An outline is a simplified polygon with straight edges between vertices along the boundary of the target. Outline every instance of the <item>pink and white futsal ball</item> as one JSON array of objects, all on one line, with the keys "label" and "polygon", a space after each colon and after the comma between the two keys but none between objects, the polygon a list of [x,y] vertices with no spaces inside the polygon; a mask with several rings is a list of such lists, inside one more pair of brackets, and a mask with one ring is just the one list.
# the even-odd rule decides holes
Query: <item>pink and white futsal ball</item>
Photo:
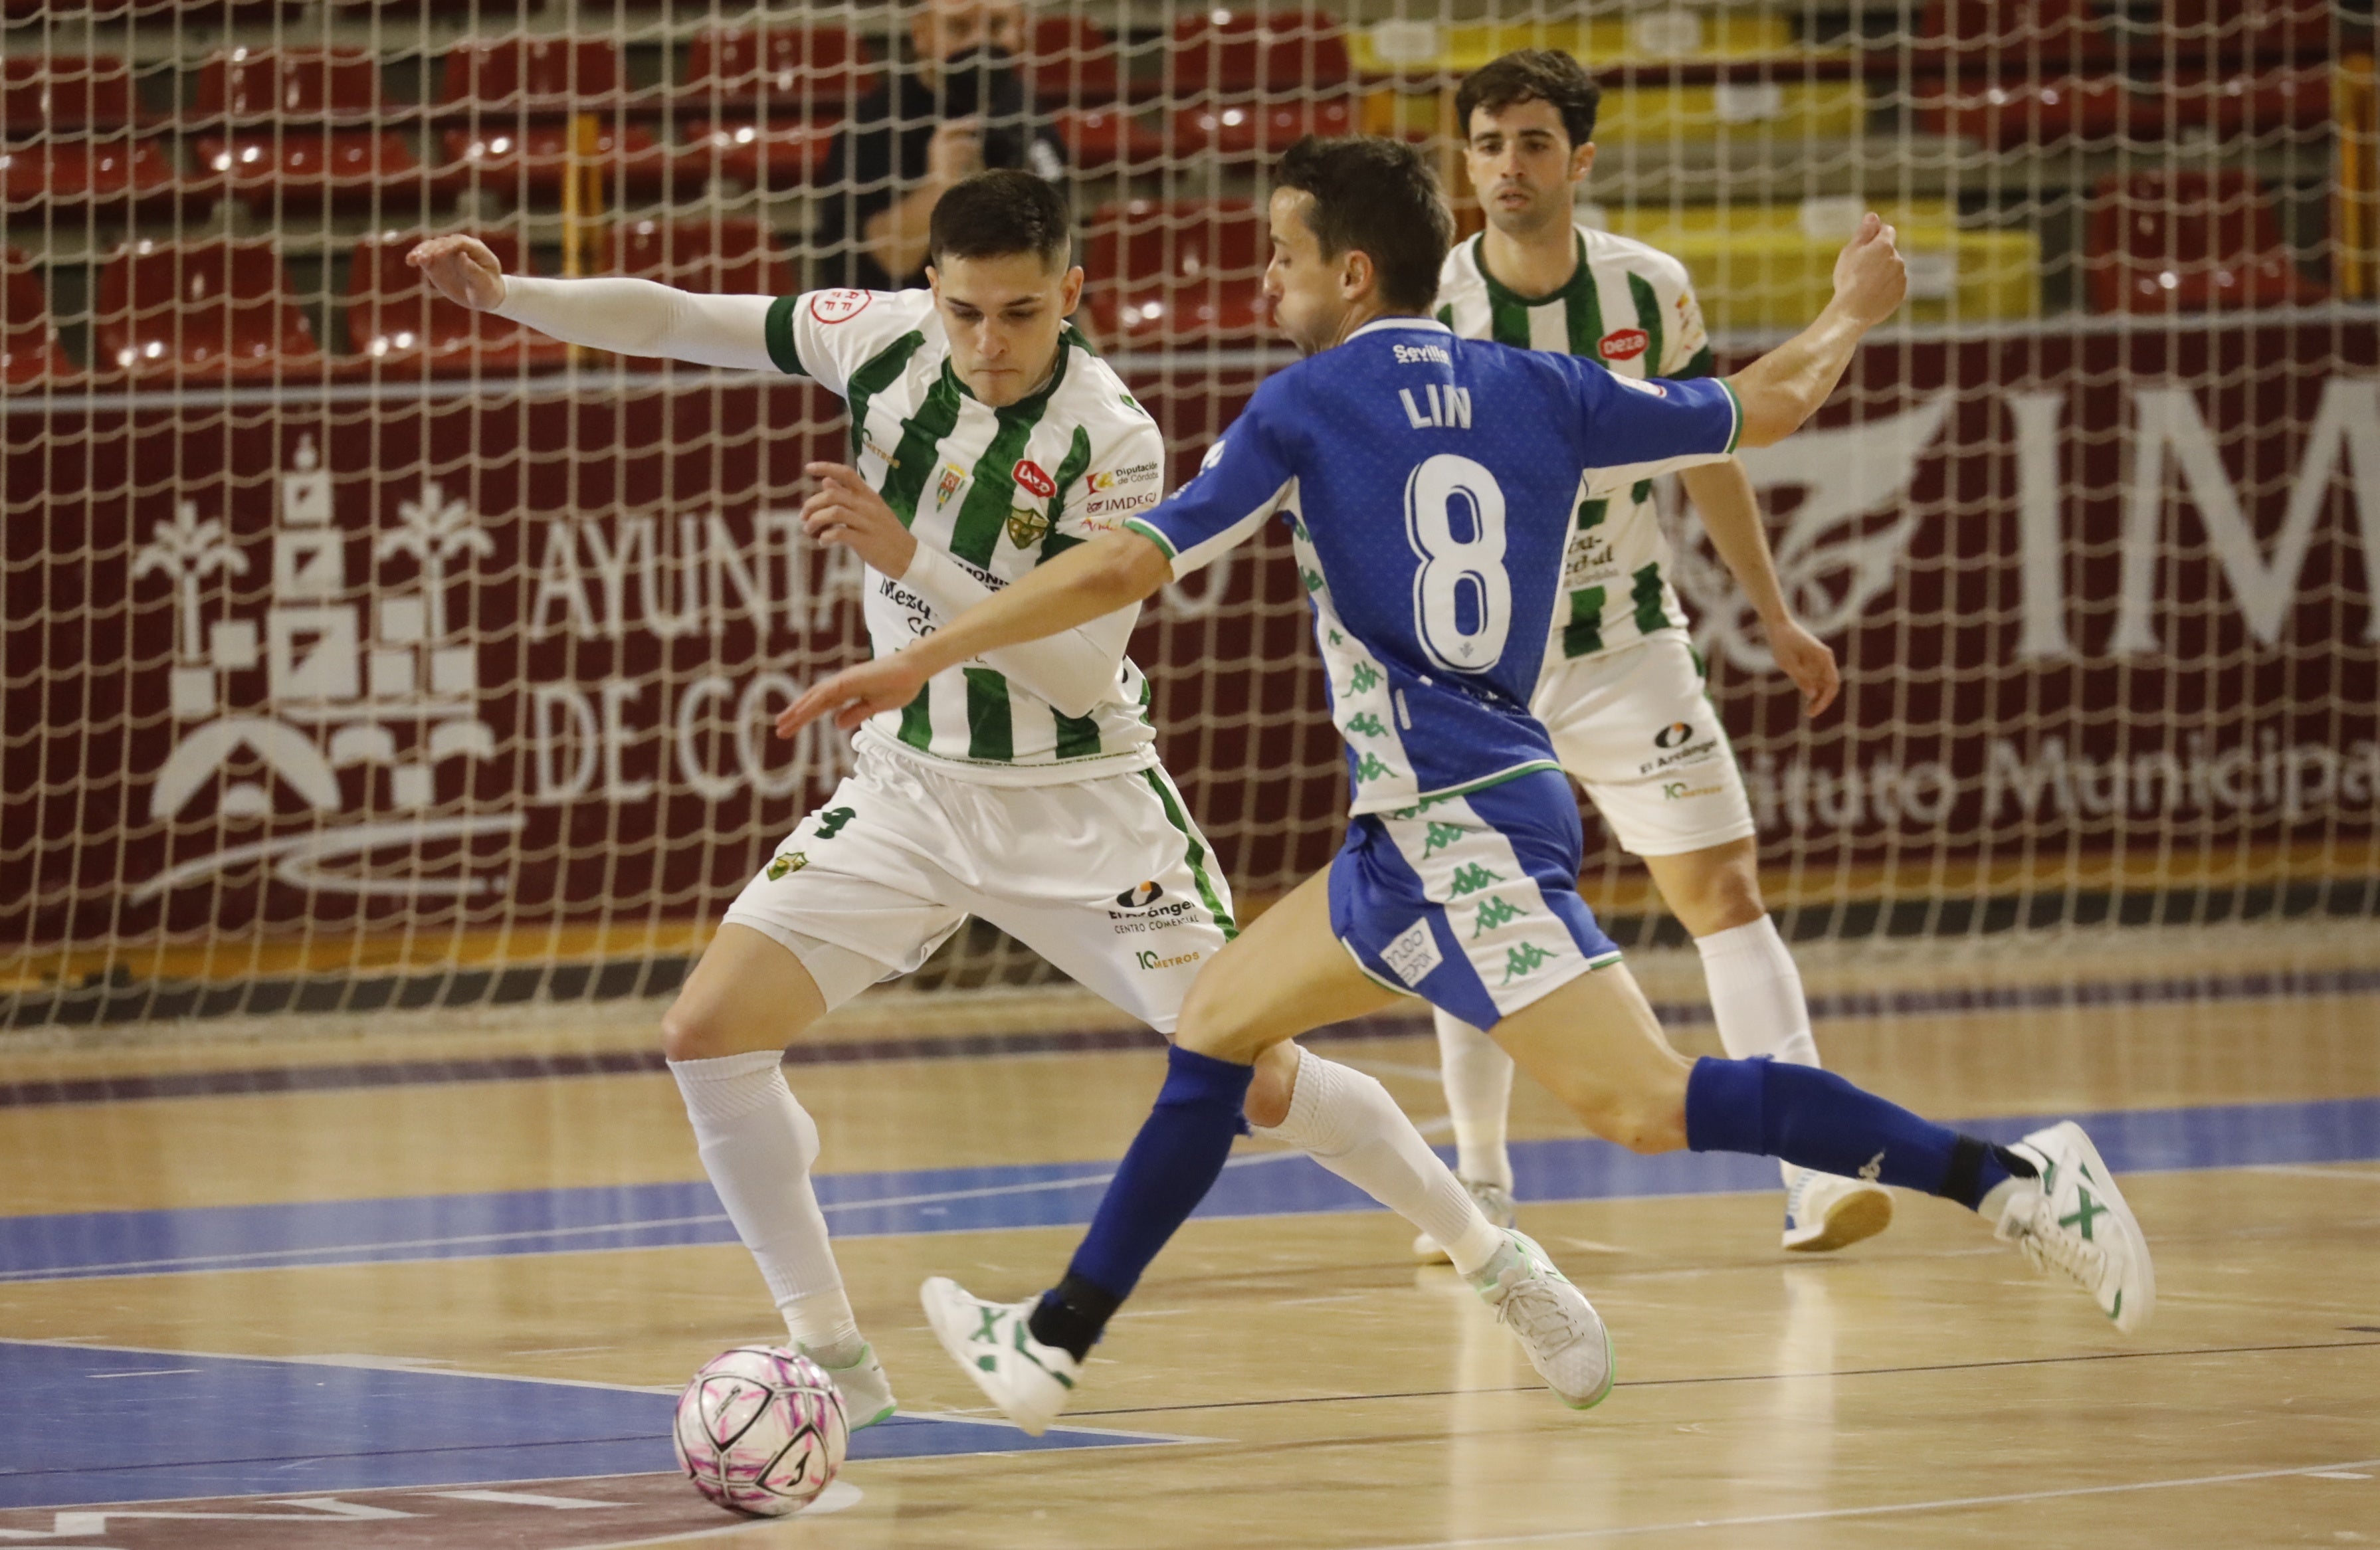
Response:
[{"label": "pink and white futsal ball", "polygon": [[833,1481],[845,1458],[849,1433],[843,1402],[830,1376],[814,1362],[792,1350],[751,1347],[729,1350],[702,1367],[685,1388],[675,1411],[673,1436],[676,1458],[698,1493],[719,1506],[759,1516],[783,1516],[807,1507]]}]

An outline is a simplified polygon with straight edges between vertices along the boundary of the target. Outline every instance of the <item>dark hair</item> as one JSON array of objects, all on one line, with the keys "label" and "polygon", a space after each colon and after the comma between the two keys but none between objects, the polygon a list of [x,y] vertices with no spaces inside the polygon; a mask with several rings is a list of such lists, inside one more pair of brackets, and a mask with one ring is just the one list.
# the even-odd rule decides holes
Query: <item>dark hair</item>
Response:
[{"label": "dark hair", "polygon": [[1474,109],[1484,108],[1493,115],[1527,101],[1543,101],[1557,110],[1572,150],[1593,139],[1601,91],[1585,68],[1569,54],[1548,49],[1526,49],[1505,54],[1475,70],[1463,80],[1455,98],[1459,136],[1467,142]]},{"label": "dark hair", "polygon": [[1440,270],[1454,236],[1452,219],[1429,163],[1415,148],[1400,140],[1368,136],[1328,139],[1310,136],[1294,142],[1281,157],[1273,172],[1276,186],[1307,192],[1314,199],[1306,219],[1327,258],[1359,250],[1369,258],[1377,272],[1382,299],[1396,309],[1424,311],[1436,297]]},{"label": "dark hair", "polygon": [[1012,168],[977,173],[952,186],[937,201],[929,220],[928,258],[939,267],[946,258],[979,260],[1028,252],[1038,255],[1050,267],[1062,268],[1071,252],[1072,224],[1064,201],[1051,184],[1030,173]]}]

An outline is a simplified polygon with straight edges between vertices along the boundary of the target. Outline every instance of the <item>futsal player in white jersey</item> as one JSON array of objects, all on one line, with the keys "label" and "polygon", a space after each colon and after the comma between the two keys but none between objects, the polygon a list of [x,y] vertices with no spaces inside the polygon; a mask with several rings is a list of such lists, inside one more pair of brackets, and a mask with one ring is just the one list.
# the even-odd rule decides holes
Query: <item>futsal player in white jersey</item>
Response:
[{"label": "futsal player in white jersey", "polygon": [[[1026,1302],[987,1302],[938,1277],[920,1296],[945,1351],[1014,1422],[1038,1432],[1076,1396],[1091,1346],[1223,1169],[1261,1053],[1303,1031],[1413,994],[1483,1025],[1597,1133],[1646,1154],[1682,1147],[1765,1155],[1937,1194],[1972,1208],[2032,1261],[2082,1288],[2121,1330],[2152,1316],[2155,1273],[2137,1223],[2085,1132],[2064,1121],[2002,1146],[1934,1124],[1824,1070],[1773,1060],[1681,1059],[1576,890],[1583,829],[1548,733],[1530,712],[1585,470],[1662,471],[1782,440],[1828,396],[1863,334],[1897,309],[1906,285],[1892,231],[1872,213],[1836,263],[1836,297],[1808,329],[1724,381],[1630,381],[1577,359],[1460,339],[1427,314],[1452,227],[1427,160],[1402,140],[1300,140],[1275,167],[1268,288],[1278,326],[1307,357],[1265,381],[1184,490],[898,652],[813,684],[778,720],[781,733],[829,714],[846,726],[909,703],[934,674],[972,654],[1042,636],[1145,597],[1280,521],[1292,535],[1351,778],[1350,829],[1340,854],[1203,966],[1184,1005],[1164,1085],[1059,1283]],[[1524,1339],[1555,1392],[1582,1410],[1607,1397],[1613,1376],[1609,1336],[1592,1308],[1526,1235],[1507,1229],[1497,1254],[1467,1277]],[[1293,1076],[1298,1104],[1317,1073],[1310,1055]]]},{"label": "futsal player in white jersey", "polygon": [[[1531,708],[1622,849],[1640,858],[1702,957],[1719,1038],[1729,1054],[1818,1065],[1801,976],[1760,893],[1755,823],[1739,767],[1713,705],[1670,575],[1671,563],[1647,478],[1594,489],[1579,503],[1544,672]],[[1592,166],[1598,87],[1569,54],[1534,48],[1505,54],[1469,75],[1456,94],[1470,179],[1488,219],[1484,233],[1451,248],[1441,272],[1436,317],[1462,336],[1595,359],[1621,377],[1684,380],[1712,376],[1715,361],[1684,265],[1644,243],[1572,223],[1573,198]],[[1778,580],[1756,498],[1741,462],[1734,457],[1677,473],[1711,540],[1762,619],[1776,662],[1802,689],[1808,715],[1824,713],[1840,686],[1833,653],[1795,620]],[[1513,1062],[1487,1035],[1442,1010],[1435,1018],[1461,1175],[1493,1220],[1513,1220],[1512,1175],[1505,1134]],[[1836,1250],[1888,1226],[1892,1196],[1875,1182],[1783,1165],[1786,1250]],[[1425,1260],[1442,1256],[1426,1234],[1414,1246]]]},{"label": "futsal player in white jersey", "polygon": [[[707,1171],[798,1345],[833,1373],[855,1427],[894,1413],[890,1380],[857,1329],[810,1181],[820,1133],[783,1080],[781,1054],[804,1028],[874,983],[913,971],[971,914],[997,925],[1105,999],[1169,1036],[1196,970],[1235,935],[1227,885],[1154,748],[1142,673],[1123,656],[1138,601],[1040,641],[954,664],[911,700],[857,731],[856,771],[794,830],[735,901],[664,1021],[663,1040]],[[868,563],[865,613],[875,655],[884,658],[1050,559],[1159,501],[1163,449],[1157,425],[1067,324],[1084,278],[1068,261],[1072,224],[1056,192],[1029,173],[994,170],[955,185],[931,214],[930,289],[896,293],[832,290],[788,297],[698,296],[640,280],[506,278],[486,246],[464,236],[430,239],[411,258],[442,294],[582,346],[812,378],[850,406],[852,465],[811,465],[823,485],[805,508],[812,538],[850,547]],[[1505,1241],[1376,1080],[1325,1060],[1283,1047],[1249,1093],[1245,1116],[1451,1245],[1466,1269],[1486,1263]]]}]

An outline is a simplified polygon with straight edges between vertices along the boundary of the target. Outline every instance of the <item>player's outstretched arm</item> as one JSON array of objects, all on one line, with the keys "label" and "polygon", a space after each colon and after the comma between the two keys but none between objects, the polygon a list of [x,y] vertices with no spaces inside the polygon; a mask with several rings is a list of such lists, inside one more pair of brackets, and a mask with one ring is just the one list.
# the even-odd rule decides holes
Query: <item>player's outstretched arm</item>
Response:
[{"label": "player's outstretched arm", "polygon": [[1862,337],[1895,311],[1906,292],[1905,268],[1895,246],[1895,230],[1871,211],[1836,261],[1834,297],[1807,329],[1727,380],[1742,406],[1741,446],[1758,447],[1779,442],[1798,429],[1829,396]]},{"label": "player's outstretched arm", "polygon": [[648,281],[629,278],[550,279],[505,275],[493,252],[476,237],[458,235],[427,239],[409,252],[408,260],[443,297],[462,306],[519,321],[562,342],[634,356],[668,357],[698,364],[760,370],[773,366],[767,345],[766,321],[773,297],[697,295]]},{"label": "player's outstretched arm", "polygon": [[[839,464],[811,463],[805,471],[821,482],[802,508],[807,534],[818,543],[848,547],[878,572],[921,594],[941,617],[955,617],[990,599],[995,592],[952,557],[915,538],[877,491],[852,468]],[[1119,672],[1138,612],[1128,607],[1082,626],[988,653],[987,664],[1032,691],[1068,717],[1087,717],[1117,690]]]},{"label": "player's outstretched arm", "polygon": [[832,675],[813,685],[777,718],[776,732],[788,738],[802,726],[829,714],[844,731],[856,728],[870,716],[907,705],[934,674],[985,653],[1071,630],[1147,599],[1172,577],[1172,563],[1158,543],[1133,531],[1108,532],[1050,561],[933,634],[891,655]]}]

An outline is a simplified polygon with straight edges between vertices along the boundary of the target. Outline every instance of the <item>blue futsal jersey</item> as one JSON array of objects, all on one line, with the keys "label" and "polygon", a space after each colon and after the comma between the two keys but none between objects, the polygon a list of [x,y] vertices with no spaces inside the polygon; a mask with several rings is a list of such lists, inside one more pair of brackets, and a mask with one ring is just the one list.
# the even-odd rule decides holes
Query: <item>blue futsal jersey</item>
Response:
[{"label": "blue futsal jersey", "polygon": [[1392,317],[1270,378],[1210,452],[1201,473],[1167,501],[1124,524],[1164,547],[1179,577],[1247,539],[1276,513],[1288,521],[1327,671],[1333,719],[1346,745],[1354,815],[1408,809],[1423,799],[1478,790],[1559,763],[1548,734],[1528,710],[1548,641],[1567,544],[1590,478],[1604,486],[1723,458],[1735,450],[1741,412],[1721,381],[1644,381],[1618,377],[1591,360],[1459,338],[1430,320]]}]

